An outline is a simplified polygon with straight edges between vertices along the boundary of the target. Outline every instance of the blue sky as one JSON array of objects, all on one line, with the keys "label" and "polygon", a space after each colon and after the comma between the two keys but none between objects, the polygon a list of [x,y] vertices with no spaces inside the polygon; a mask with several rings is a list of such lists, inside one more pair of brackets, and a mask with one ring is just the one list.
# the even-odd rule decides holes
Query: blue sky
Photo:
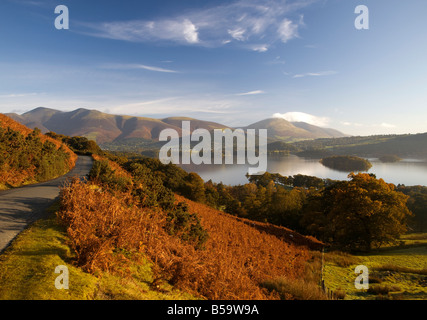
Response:
[{"label": "blue sky", "polygon": [[[154,117],[187,116],[220,122],[232,126],[246,125],[273,116],[334,128],[353,135],[427,132],[427,2],[423,0],[241,0],[233,1],[211,0],[125,1],[101,0],[1,0],[0,8],[0,112],[24,112],[40,106],[63,110],[82,108],[95,109],[111,113]],[[54,12],[56,5],[67,5],[71,24],[69,30],[57,30],[53,24],[57,16]],[[369,7],[369,30],[357,30],[353,24],[357,16],[354,11],[359,4]]]}]

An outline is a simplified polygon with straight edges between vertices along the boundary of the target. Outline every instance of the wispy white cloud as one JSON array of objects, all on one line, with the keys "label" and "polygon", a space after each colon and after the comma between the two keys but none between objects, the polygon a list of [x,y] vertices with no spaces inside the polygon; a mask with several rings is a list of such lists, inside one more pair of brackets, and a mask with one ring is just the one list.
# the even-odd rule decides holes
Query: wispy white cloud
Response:
[{"label": "wispy white cloud", "polygon": [[238,96],[242,96],[255,95],[264,94],[265,92],[261,90],[254,90],[256,91],[252,91],[243,93],[235,94]]},{"label": "wispy white cloud", "polygon": [[138,42],[163,41],[189,45],[198,45],[212,47],[217,47],[232,42],[249,44],[266,43],[262,45],[243,46],[259,52],[266,52],[269,46],[277,41],[285,43],[297,37],[299,28],[303,25],[302,16],[295,16],[295,12],[319,0],[278,0],[274,1],[256,0],[237,0],[224,5],[219,5],[208,8],[190,10],[184,14],[150,20],[140,20],[98,23],[83,23],[79,25],[85,29],[80,32],[88,35],[126,41]]},{"label": "wispy white cloud", "polygon": [[101,67],[101,68],[106,69],[127,70],[136,70],[141,69],[158,72],[169,73],[178,73],[178,71],[163,68],[154,66],[150,66],[141,64],[107,64],[102,66]]},{"label": "wispy white cloud", "polygon": [[22,5],[34,6],[41,7],[46,7],[46,2],[41,1],[23,0],[8,0],[11,2]]},{"label": "wispy white cloud", "polygon": [[5,98],[3,99],[12,98],[19,98],[33,96],[41,94],[39,93],[11,93],[13,94],[8,94],[0,95],[0,98]]},{"label": "wispy white cloud", "polygon": [[[355,134],[360,135],[360,132],[371,132],[368,134],[383,134],[392,133],[396,134],[398,129],[403,129],[398,127],[400,126],[384,122],[380,123],[365,123],[346,121],[342,121],[338,123],[344,126],[346,131],[351,130],[355,130]],[[401,131],[401,133],[406,133],[405,131]],[[418,131],[421,132],[423,131]]]},{"label": "wispy white cloud", "polygon": [[[184,36],[184,39],[189,43],[194,44],[199,42],[197,28],[190,20],[186,19],[185,19],[182,25],[182,32]],[[178,24],[178,27],[180,27],[180,24]]]},{"label": "wispy white cloud", "polygon": [[330,119],[326,117],[321,117],[301,112],[287,112],[287,113],[280,114],[282,113],[276,113],[272,116],[275,118],[281,118],[291,122],[304,122],[313,125],[324,127],[328,126],[330,122]]},{"label": "wispy white cloud", "polygon": [[137,20],[118,22],[92,23],[84,23],[80,22],[79,25],[87,30],[81,32],[86,35],[104,38],[133,42],[165,41],[170,42],[170,41],[185,44],[197,44],[199,41],[199,37],[197,28],[189,18],[177,18],[175,19],[168,19],[153,21]]},{"label": "wispy white cloud", "polygon": [[254,45],[251,47],[253,51],[260,52],[264,52],[268,51],[268,45],[262,44],[264,45]]},{"label": "wispy white cloud", "polygon": [[285,43],[294,38],[298,36],[298,24],[286,18],[281,22],[279,26],[278,31],[279,36],[281,40],[281,41]]},{"label": "wispy white cloud", "polygon": [[[271,65],[282,64],[286,64],[286,61],[281,59],[280,55],[279,57],[278,55],[274,60],[268,61],[267,64]],[[284,74],[288,75],[287,73]]]},{"label": "wispy white cloud", "polygon": [[361,126],[363,126],[363,124],[350,122],[348,121],[342,121],[341,124],[345,126],[363,127]]},{"label": "wispy white cloud", "polygon": [[301,74],[297,74],[293,76],[293,78],[297,78],[312,77],[326,76],[333,75],[337,74],[339,72],[333,71],[323,71],[321,72],[310,72]]},{"label": "wispy white cloud", "polygon": [[168,115],[168,116],[177,114],[181,115],[202,114],[216,114],[220,115],[233,114],[240,112],[235,109],[240,106],[239,102],[232,99],[226,99],[211,97],[199,97],[184,96],[180,97],[170,97],[162,99],[150,100],[125,103],[116,103],[107,108],[110,113],[129,113],[129,109],[135,114],[149,114]]},{"label": "wispy white cloud", "polygon": [[384,128],[396,128],[396,125],[391,124],[387,123],[381,123],[380,126]]},{"label": "wispy white cloud", "polygon": [[232,119],[237,114],[242,114],[242,108],[248,107],[236,98],[221,96],[188,95],[184,96],[170,96],[163,98],[147,98],[142,93],[141,97],[119,97],[115,94],[89,97],[87,96],[71,96],[47,94],[43,96],[38,95],[33,97],[19,97],[12,99],[0,99],[0,112],[12,112],[9,110],[15,110],[20,114],[40,106],[65,111],[73,110],[80,108],[94,109],[113,114],[149,116],[157,115],[154,117],[171,116],[201,116],[204,120],[206,117],[217,116],[219,120],[224,116],[230,116]]},{"label": "wispy white cloud", "polygon": [[240,41],[244,41],[246,39],[245,34],[246,30],[242,28],[238,28],[233,30],[228,30],[228,34],[233,38],[236,40]]},{"label": "wispy white cloud", "polygon": [[377,124],[379,123],[369,124],[364,124],[353,122],[346,121],[342,121],[341,124],[345,126],[361,127],[372,128],[381,128],[390,129],[397,128],[397,126],[393,124],[382,122],[384,123]]}]

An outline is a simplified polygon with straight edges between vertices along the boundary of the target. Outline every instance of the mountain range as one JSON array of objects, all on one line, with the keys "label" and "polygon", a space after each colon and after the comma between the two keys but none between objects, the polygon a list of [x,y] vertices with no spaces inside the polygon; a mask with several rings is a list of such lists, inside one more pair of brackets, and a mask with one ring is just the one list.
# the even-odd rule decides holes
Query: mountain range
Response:
[{"label": "mountain range", "polygon": [[[37,127],[44,133],[51,131],[69,136],[83,136],[96,141],[99,144],[114,142],[135,138],[151,141],[158,140],[160,132],[165,129],[175,129],[181,136],[182,132],[181,121],[190,121],[192,131],[199,128],[210,130],[232,128],[223,124],[186,117],[171,117],[160,119],[122,115],[107,114],[96,110],[90,110],[82,108],[67,112],[40,107],[20,115],[15,113],[10,113],[6,115],[32,129]],[[347,135],[333,129],[319,127],[302,122],[290,122],[284,119],[276,118],[262,120],[241,129],[267,129],[269,141],[290,141],[323,138],[331,138],[346,137]]]}]

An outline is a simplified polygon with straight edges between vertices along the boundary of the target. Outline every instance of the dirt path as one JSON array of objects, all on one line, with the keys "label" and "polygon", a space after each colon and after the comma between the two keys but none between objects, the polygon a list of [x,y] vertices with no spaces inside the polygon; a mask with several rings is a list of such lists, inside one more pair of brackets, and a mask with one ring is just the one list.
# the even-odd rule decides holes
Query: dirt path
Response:
[{"label": "dirt path", "polygon": [[59,195],[59,188],[68,178],[77,176],[81,178],[88,174],[93,164],[91,157],[85,156],[80,156],[77,161],[75,168],[67,174],[57,179],[35,185],[31,185],[20,188],[3,191],[0,192],[0,253],[10,244],[13,239],[31,223],[45,216],[46,209],[50,207]]}]

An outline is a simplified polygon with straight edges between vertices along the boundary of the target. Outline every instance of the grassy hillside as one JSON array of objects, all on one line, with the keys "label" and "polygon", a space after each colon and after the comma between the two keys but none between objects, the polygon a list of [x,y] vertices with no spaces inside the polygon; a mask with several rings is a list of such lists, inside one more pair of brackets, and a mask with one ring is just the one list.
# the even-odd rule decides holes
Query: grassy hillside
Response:
[{"label": "grassy hillside", "polygon": [[55,178],[66,173],[74,167],[77,156],[63,143],[51,137],[42,134],[37,130],[32,130],[24,126],[4,115],[0,113],[0,189],[22,186],[26,184],[39,182]]}]

